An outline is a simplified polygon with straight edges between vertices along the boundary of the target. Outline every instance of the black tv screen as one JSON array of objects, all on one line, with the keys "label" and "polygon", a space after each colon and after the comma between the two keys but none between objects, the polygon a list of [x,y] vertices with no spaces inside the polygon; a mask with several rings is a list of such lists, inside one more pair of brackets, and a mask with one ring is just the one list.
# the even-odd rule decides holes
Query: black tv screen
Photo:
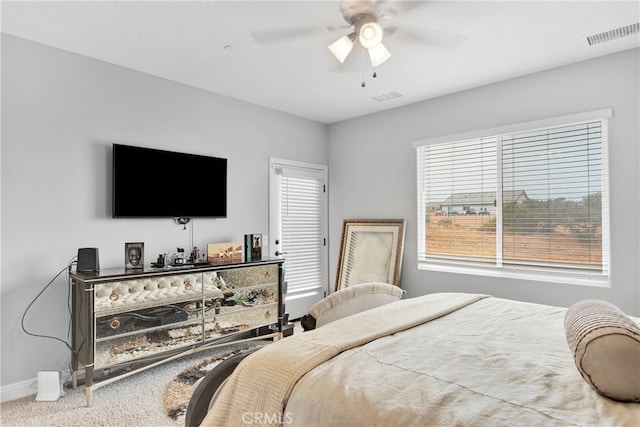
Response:
[{"label": "black tv screen", "polygon": [[113,188],[112,201],[113,217],[227,217],[227,159],[222,158],[176,152],[117,144],[113,144]]}]

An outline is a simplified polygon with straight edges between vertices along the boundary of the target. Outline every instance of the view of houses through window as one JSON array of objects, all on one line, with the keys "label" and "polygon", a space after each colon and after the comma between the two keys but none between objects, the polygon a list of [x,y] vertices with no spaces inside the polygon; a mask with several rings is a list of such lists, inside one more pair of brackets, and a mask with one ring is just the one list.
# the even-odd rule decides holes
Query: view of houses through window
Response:
[{"label": "view of houses through window", "polygon": [[419,261],[487,265],[493,267],[559,269],[563,271],[607,273],[608,221],[606,179],[605,120],[593,120],[587,122],[468,140],[418,146],[418,184],[419,214],[423,220],[419,221]]}]

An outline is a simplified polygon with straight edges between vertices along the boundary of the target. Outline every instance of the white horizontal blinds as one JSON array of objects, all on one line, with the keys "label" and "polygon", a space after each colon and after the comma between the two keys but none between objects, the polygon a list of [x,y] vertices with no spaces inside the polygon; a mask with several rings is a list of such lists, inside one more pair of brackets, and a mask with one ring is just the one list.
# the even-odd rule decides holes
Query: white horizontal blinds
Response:
[{"label": "white horizontal blinds", "polygon": [[418,249],[419,260],[451,260],[469,262],[495,262],[496,252],[495,214],[496,184],[496,138],[490,137],[463,141],[431,144],[418,147],[419,212],[424,221],[424,240]]},{"label": "white horizontal blinds", "polygon": [[284,168],[280,171],[282,252],[286,254],[284,264],[288,286],[288,294],[300,293],[323,288],[323,273],[322,266],[324,261],[323,250],[323,198],[324,184],[321,173],[316,174],[299,171],[294,168]]},{"label": "white horizontal blinds", "polygon": [[603,258],[603,221],[608,215],[603,209],[603,138],[601,121],[590,122],[506,135],[502,137],[503,169],[503,261],[505,265],[556,267],[569,270],[601,272],[606,269],[607,260]]}]

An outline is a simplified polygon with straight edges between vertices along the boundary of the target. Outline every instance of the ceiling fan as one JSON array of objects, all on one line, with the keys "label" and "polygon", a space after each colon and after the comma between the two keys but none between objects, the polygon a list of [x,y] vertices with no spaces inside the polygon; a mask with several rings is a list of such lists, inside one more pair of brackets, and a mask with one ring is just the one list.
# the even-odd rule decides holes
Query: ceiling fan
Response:
[{"label": "ceiling fan", "polygon": [[[405,41],[439,45],[446,48],[454,47],[463,41],[460,37],[438,30],[434,30],[421,26],[411,29],[412,25],[406,22],[399,23],[395,19],[400,15],[404,15],[415,9],[426,6],[433,3],[428,1],[356,0],[340,0],[338,9],[347,25],[338,26],[334,25],[317,25],[284,29],[272,29],[260,31],[252,31],[252,35],[255,41],[262,44],[270,44],[333,32],[341,29],[349,32],[331,43],[328,47],[331,52],[340,63],[344,63],[356,46],[361,47],[367,52],[371,63],[374,69],[373,77],[376,77],[375,68],[390,59],[391,53],[383,43],[383,39],[396,34],[401,34]],[[366,86],[363,80],[362,87]]]},{"label": "ceiling fan", "polygon": [[395,15],[395,10],[389,6],[389,1],[370,1],[361,0],[357,1],[340,1],[340,11],[344,19],[353,29],[351,33],[342,36],[328,46],[330,50],[337,60],[343,63],[349,55],[353,48],[355,43],[359,43],[368,53],[372,66],[376,67],[390,58],[391,54],[388,50],[382,43],[384,31],[379,22],[391,15]]},{"label": "ceiling fan", "polygon": [[[382,43],[383,38],[393,34],[399,29],[395,26],[387,25],[383,27],[383,21],[388,21],[396,17],[399,11],[403,14],[410,10],[427,3],[428,2],[377,0],[341,0],[339,4],[339,11],[348,25],[339,26],[333,25],[319,25],[279,29],[255,30],[251,32],[254,40],[261,44],[272,44],[317,35],[342,29],[352,29],[349,33],[342,36],[329,45],[329,49],[342,64],[356,45],[362,46],[368,53],[374,67],[386,61],[392,55]],[[424,39],[416,34],[411,34],[411,30],[403,29],[402,32],[416,39]]]}]

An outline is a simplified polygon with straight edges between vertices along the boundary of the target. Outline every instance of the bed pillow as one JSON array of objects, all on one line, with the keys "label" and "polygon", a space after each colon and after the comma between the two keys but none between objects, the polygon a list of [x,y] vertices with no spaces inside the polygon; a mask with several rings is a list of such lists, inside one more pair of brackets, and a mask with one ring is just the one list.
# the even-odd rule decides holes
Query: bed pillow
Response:
[{"label": "bed pillow", "polygon": [[640,402],[640,327],[613,304],[598,300],[585,300],[572,305],[567,311],[565,317],[565,331],[568,344],[573,354],[576,365],[584,380],[602,395],[614,400],[628,402]]}]

